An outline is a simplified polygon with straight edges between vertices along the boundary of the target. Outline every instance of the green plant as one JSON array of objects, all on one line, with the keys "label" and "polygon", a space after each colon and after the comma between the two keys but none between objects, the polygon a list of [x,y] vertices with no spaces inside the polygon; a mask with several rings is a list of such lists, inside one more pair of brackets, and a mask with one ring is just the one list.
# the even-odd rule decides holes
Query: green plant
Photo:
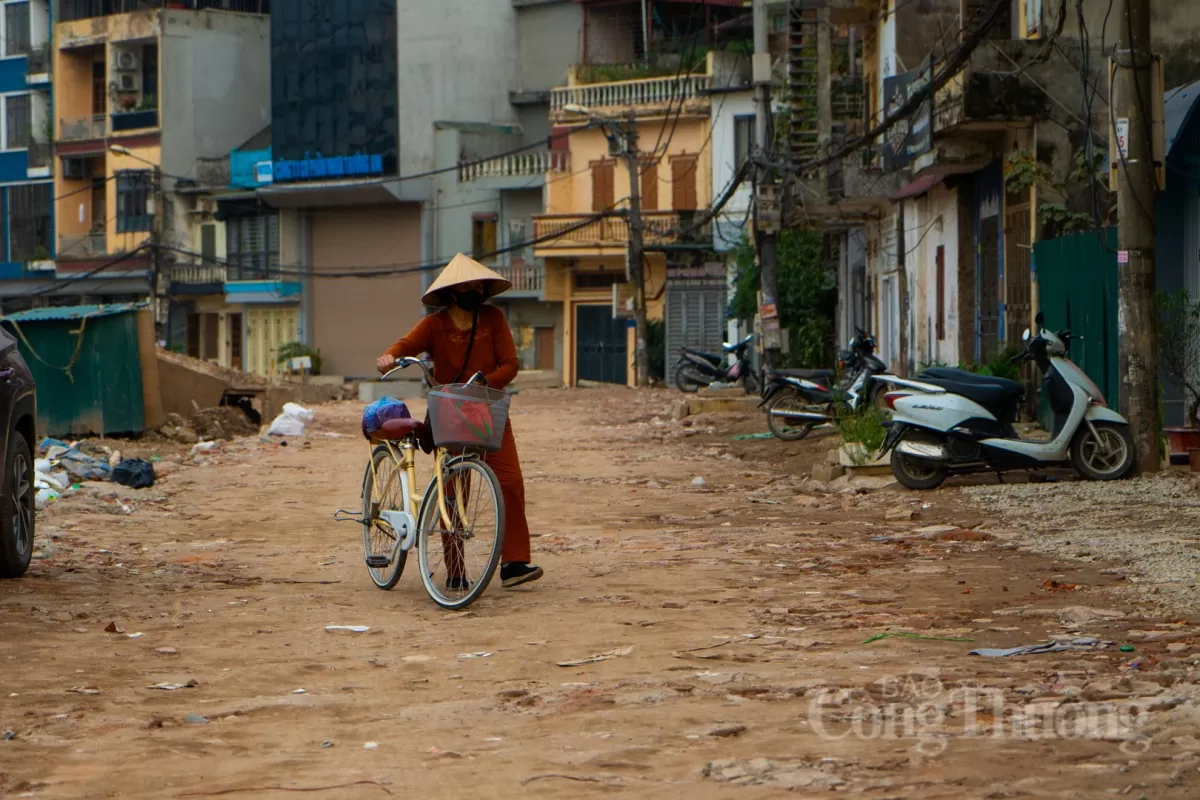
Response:
[{"label": "green plant", "polygon": [[1039,217],[1049,230],[1060,235],[1079,232],[1090,229],[1093,225],[1093,219],[1090,214],[1082,212],[1072,212],[1064,203],[1042,203],[1039,207]]},{"label": "green plant", "polygon": [[975,371],[982,375],[1013,380],[1020,379],[1020,369],[1018,364],[1013,363],[1012,359],[1024,349],[1019,345],[1010,345],[995,358],[979,367]]},{"label": "green plant", "polygon": [[309,371],[312,375],[321,375],[322,358],[320,350],[299,342],[293,342],[281,346],[277,355],[277,363],[283,364],[294,358],[310,357],[312,365]]},{"label": "green plant", "polygon": [[886,430],[883,426],[884,417],[875,407],[866,407],[857,412],[851,412],[843,408],[838,421],[838,428],[844,443],[848,445],[860,445],[862,448],[849,448],[851,458],[857,466],[861,466],[874,458],[882,446],[886,436]]},{"label": "green plant", "polygon": [[158,106],[156,94],[150,93],[143,95],[134,110],[139,111],[156,110]]},{"label": "green plant", "polygon": [[648,371],[652,380],[661,381],[666,379],[665,325],[664,320],[648,320],[647,329]]},{"label": "green plant", "polygon": [[46,261],[50,259],[50,253],[44,245],[39,245],[35,252],[33,261]]},{"label": "green plant", "polygon": [[1158,332],[1160,365],[1164,374],[1184,393],[1187,411],[1186,418],[1188,426],[1200,428],[1200,301],[1194,301],[1185,289],[1173,292],[1159,291],[1158,310],[1159,321]]},{"label": "green plant", "polygon": [[44,123],[45,142],[49,143],[55,141],[55,123],[52,115],[47,114]]}]

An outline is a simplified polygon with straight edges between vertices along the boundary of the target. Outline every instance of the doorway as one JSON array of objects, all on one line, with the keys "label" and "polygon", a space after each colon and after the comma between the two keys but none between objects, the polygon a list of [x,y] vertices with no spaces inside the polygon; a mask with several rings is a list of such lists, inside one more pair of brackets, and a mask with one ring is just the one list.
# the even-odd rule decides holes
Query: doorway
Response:
[{"label": "doorway", "polygon": [[535,357],[535,369],[543,371],[553,371],[555,367],[555,349],[556,339],[554,327],[536,327],[534,331]]},{"label": "doorway", "polygon": [[628,350],[625,320],[613,319],[613,309],[611,305],[581,305],[576,308],[576,377],[578,381],[590,381],[625,385],[628,378]]}]

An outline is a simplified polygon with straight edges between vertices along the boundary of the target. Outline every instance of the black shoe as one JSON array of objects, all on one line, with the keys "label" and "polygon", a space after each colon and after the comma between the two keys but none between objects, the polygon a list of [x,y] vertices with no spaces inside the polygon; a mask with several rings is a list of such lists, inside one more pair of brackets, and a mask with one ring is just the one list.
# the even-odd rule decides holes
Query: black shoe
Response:
[{"label": "black shoe", "polygon": [[459,591],[464,592],[470,590],[470,581],[464,576],[451,576],[446,579],[445,587],[449,591]]},{"label": "black shoe", "polygon": [[519,585],[537,580],[543,576],[543,570],[538,566],[520,562],[510,562],[502,566],[500,571],[503,588],[511,588]]}]

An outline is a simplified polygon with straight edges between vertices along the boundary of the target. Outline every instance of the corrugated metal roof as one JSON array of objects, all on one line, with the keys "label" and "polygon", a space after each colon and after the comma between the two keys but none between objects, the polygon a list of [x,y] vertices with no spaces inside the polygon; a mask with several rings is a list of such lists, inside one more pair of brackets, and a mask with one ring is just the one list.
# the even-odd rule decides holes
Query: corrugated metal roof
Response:
[{"label": "corrugated metal roof", "polygon": [[29,322],[56,320],[69,320],[108,316],[136,311],[149,306],[145,303],[128,303],[124,304],[88,305],[37,308],[6,315],[0,317],[0,321]]},{"label": "corrugated metal roof", "polygon": [[1200,97],[1200,80],[1177,88],[1167,92],[1164,105],[1164,134],[1166,155],[1170,154],[1191,115],[1197,101]]}]

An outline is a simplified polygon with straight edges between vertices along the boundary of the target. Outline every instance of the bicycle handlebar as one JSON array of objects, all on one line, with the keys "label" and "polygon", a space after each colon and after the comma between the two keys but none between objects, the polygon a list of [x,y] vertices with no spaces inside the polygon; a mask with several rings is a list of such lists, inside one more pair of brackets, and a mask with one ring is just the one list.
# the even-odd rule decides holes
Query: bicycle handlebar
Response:
[{"label": "bicycle handlebar", "polygon": [[411,357],[407,357],[397,361],[395,366],[381,377],[381,380],[386,381],[394,374],[404,370],[411,366],[416,365],[421,367],[428,385],[431,386],[437,385],[427,363],[419,359]]}]

